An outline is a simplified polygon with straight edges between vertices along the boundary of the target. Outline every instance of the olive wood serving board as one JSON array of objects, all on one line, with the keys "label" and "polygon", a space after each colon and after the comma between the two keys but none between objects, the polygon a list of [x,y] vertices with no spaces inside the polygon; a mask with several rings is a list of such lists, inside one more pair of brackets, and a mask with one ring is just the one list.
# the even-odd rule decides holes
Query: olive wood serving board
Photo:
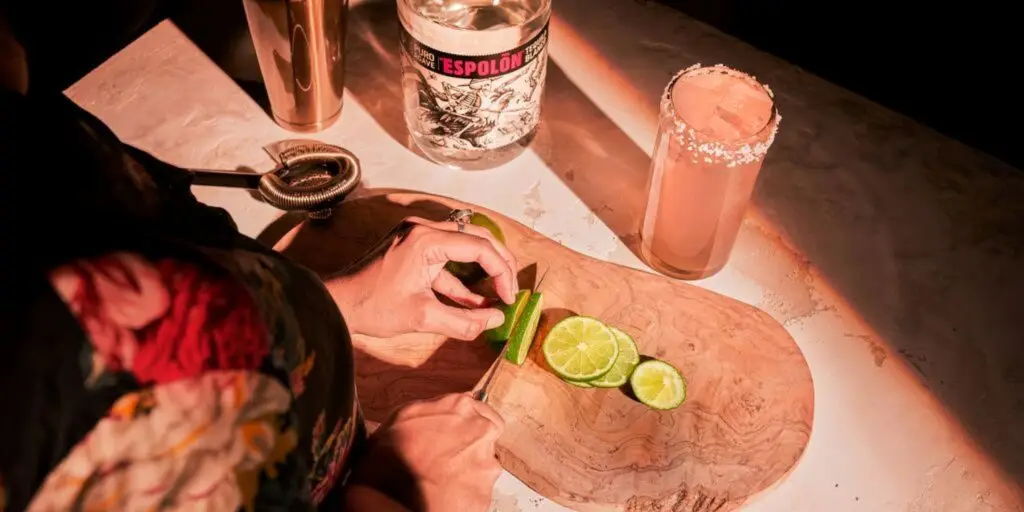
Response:
[{"label": "olive wood serving board", "polygon": [[[756,308],[690,284],[600,261],[573,251],[498,213],[446,198],[419,193],[394,192],[343,202],[328,225],[298,225],[276,245],[282,252],[322,274],[332,273],[354,261],[405,217],[413,215],[441,221],[452,208],[470,207],[493,218],[501,227],[521,267],[548,272],[541,287],[546,297],[540,327],[529,358],[522,366],[503,365],[492,385],[489,402],[508,422],[497,451],[503,467],[545,497],[576,510],[685,511],[732,510],[782,479],[794,466],[809,442],[813,413],[813,388],[810,372],[798,346],[780,324]],[[637,341],[641,354],[665,360],[679,368],[687,380],[688,400],[673,411],[652,411],[617,389],[583,389],[564,383],[547,368],[539,349],[541,340],[553,324],[571,313],[593,316],[622,329]],[[385,340],[355,336],[357,384],[363,411],[369,421],[382,421],[392,409],[411,400],[473,389],[494,362],[497,354],[482,341],[466,342],[418,333]],[[528,286],[533,280],[520,276],[521,285]]]}]

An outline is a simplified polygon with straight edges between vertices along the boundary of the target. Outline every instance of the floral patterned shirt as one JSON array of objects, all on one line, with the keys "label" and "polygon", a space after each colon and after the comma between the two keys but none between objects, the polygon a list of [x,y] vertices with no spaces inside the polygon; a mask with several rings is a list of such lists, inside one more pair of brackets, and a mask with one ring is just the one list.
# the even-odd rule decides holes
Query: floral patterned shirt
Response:
[{"label": "floral patterned shirt", "polygon": [[29,98],[0,92],[0,167],[8,178],[0,188],[0,203],[6,220],[1,232],[7,244],[0,259],[5,304],[0,319],[4,334],[0,348],[0,510],[284,510],[341,509],[338,493],[365,437],[355,392],[351,344],[344,321],[318,277],[241,234],[224,211],[197,203],[189,190],[189,174],[120,143],[104,125],[63,98]]}]

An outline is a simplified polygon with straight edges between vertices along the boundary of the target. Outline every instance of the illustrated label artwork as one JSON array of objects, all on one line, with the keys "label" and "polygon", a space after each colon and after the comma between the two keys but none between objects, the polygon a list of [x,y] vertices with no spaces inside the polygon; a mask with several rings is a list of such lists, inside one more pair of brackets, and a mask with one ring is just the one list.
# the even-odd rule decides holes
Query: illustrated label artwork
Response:
[{"label": "illustrated label artwork", "polygon": [[418,42],[403,25],[401,36],[403,71],[403,85],[406,89],[406,114],[411,128],[420,136],[439,148],[470,151],[501,148],[517,141],[530,134],[537,127],[546,72],[548,29],[546,25],[535,37],[521,46],[499,53],[476,56],[457,55],[435,49]]}]

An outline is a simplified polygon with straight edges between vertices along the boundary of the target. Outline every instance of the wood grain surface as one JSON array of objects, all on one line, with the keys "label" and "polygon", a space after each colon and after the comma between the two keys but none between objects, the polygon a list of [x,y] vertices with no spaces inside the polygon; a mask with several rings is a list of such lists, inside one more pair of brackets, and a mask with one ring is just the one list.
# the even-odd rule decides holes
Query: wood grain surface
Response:
[{"label": "wood grain surface", "polygon": [[[499,442],[499,457],[504,467],[540,494],[575,510],[682,511],[730,511],[783,478],[797,463],[810,437],[813,412],[813,389],[810,372],[798,347],[782,326],[760,310],[690,284],[604,262],[579,254],[497,213],[445,198],[410,192],[395,192],[348,201],[339,207],[329,225],[301,225],[288,232],[277,245],[285,254],[325,275],[353,262],[403,218],[412,215],[440,220],[454,207],[470,207],[497,220],[522,268],[548,273],[544,281],[545,305],[537,340],[524,366],[502,365],[493,385],[490,401],[506,420],[508,428]],[[688,382],[688,400],[674,411],[652,411],[617,389],[583,389],[562,383],[546,366],[538,345],[553,323],[573,313],[594,316],[629,333],[637,342],[642,354],[666,360],[680,369]],[[464,342],[420,333],[386,340],[357,337],[355,341],[358,392],[368,420],[382,421],[392,409],[411,400],[473,389],[497,356],[483,342]],[[534,280],[529,276],[519,276],[523,287]]]}]

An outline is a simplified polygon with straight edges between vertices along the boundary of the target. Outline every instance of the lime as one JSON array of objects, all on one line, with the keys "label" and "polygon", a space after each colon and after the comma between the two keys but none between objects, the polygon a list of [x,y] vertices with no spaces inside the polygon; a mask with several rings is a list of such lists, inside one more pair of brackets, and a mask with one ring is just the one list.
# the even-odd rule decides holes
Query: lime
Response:
[{"label": "lime", "polygon": [[663,410],[673,409],[684,402],[686,395],[686,382],[678,370],[668,363],[658,360],[648,360],[636,366],[630,379],[630,383],[634,394],[638,400],[652,408]]},{"label": "lime", "polygon": [[574,386],[582,388],[593,388],[594,386],[587,382],[567,380],[563,379],[564,381],[565,382]]},{"label": "lime", "polygon": [[516,300],[511,304],[507,304],[501,303],[497,308],[503,312],[505,318],[504,323],[500,326],[486,331],[485,335],[488,342],[503,342],[508,340],[517,321],[521,315],[531,294],[530,290],[520,290],[516,296]]},{"label": "lime", "polygon": [[484,214],[480,213],[473,213],[470,218],[470,224],[476,225],[488,229],[495,238],[500,242],[504,244],[506,242],[503,232],[500,227],[495,221]]},{"label": "lime", "polygon": [[535,292],[529,296],[518,322],[516,322],[508,341],[509,346],[505,356],[507,360],[517,365],[521,365],[525,361],[538,327],[543,301],[543,293]]},{"label": "lime", "polygon": [[614,327],[609,326],[616,339],[619,350],[618,355],[611,370],[599,378],[590,382],[594,387],[609,388],[619,387],[627,383],[631,374],[639,362],[640,358],[637,346],[633,339],[622,331]]},{"label": "lime", "polygon": [[[473,262],[458,262],[450,261],[445,265],[445,269],[451,273],[462,282],[467,285],[475,283],[487,277],[486,271],[477,263]],[[491,219],[485,215],[480,213],[473,213],[470,217],[469,223],[475,225],[488,229],[495,238],[504,245],[505,237],[500,227]]]},{"label": "lime", "polygon": [[590,381],[602,376],[612,368],[618,355],[618,344],[612,331],[601,322],[593,318],[582,316],[571,316],[561,321],[553,327],[544,340],[542,348],[545,360],[558,375],[567,380],[582,381]]}]

